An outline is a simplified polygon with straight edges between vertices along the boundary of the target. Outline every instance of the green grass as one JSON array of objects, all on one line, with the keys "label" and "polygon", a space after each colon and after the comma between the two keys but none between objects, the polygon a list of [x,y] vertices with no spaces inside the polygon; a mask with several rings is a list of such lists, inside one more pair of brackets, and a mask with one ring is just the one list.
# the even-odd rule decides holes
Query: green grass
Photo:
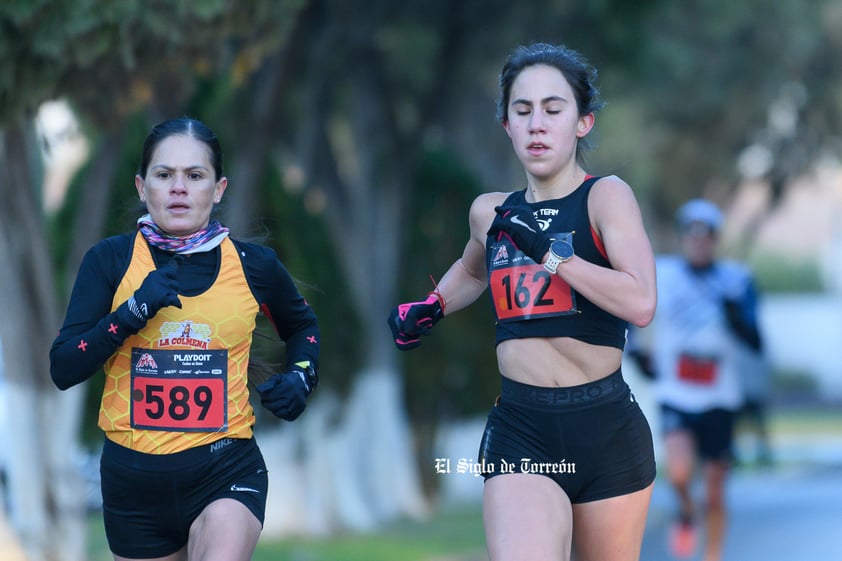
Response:
[{"label": "green grass", "polygon": [[425,561],[444,558],[453,559],[471,556],[478,558],[485,555],[485,547],[480,508],[477,504],[476,508],[463,508],[438,512],[425,521],[403,521],[391,524],[376,533],[347,535],[318,539],[261,540],[254,555],[254,561],[394,561]]},{"label": "green grass", "polygon": [[842,407],[813,407],[803,406],[797,407],[793,406],[785,407],[773,405],[769,406],[769,427],[771,434],[786,435],[792,434],[797,435],[801,434],[815,436],[823,435],[834,436],[839,436],[842,425]]},{"label": "green grass", "polygon": [[[480,506],[441,510],[423,521],[401,521],[390,524],[379,531],[367,534],[350,534],[319,538],[294,538],[275,540],[261,537],[252,561],[396,561],[470,560],[486,558]],[[97,513],[91,516],[89,539],[90,561],[108,561],[112,560],[103,533],[101,516]]]}]

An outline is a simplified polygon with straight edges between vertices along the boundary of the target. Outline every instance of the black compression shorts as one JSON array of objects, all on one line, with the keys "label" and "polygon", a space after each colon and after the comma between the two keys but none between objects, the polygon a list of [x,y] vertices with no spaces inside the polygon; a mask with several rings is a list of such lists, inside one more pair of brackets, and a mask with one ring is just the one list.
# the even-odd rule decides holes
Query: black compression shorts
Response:
[{"label": "black compression shorts", "polygon": [[105,533],[111,550],[116,555],[131,558],[153,558],[166,556],[179,550],[187,544],[190,526],[208,504],[220,498],[231,498],[243,503],[263,524],[268,486],[268,477],[265,462],[254,439],[226,439],[174,454],[156,455],[137,452],[114,443],[106,438],[100,464]]},{"label": "black compression shorts", "polygon": [[578,386],[558,388],[536,387],[502,377],[502,394],[489,414],[479,453],[479,463],[483,466],[485,479],[507,473],[533,473],[548,476],[558,483],[573,503],[583,503],[631,493],[645,488],[654,481],[656,472],[651,430],[646,419],[619,371],[605,378]]},{"label": "black compression shorts", "polygon": [[699,457],[705,460],[729,462],[734,459],[733,446],[735,419],[736,415],[734,411],[718,408],[696,413],[690,413],[667,405],[661,404],[661,417],[662,433],[667,434],[678,431],[686,431],[693,436]]}]

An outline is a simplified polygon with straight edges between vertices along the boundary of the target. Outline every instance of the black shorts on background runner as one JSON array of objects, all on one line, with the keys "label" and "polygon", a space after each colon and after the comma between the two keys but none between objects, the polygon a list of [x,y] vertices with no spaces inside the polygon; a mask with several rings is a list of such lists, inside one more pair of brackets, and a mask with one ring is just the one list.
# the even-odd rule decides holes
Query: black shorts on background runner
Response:
[{"label": "black shorts on background runner", "polygon": [[661,419],[662,431],[665,435],[675,431],[687,431],[695,438],[699,457],[706,460],[730,462],[734,457],[733,446],[736,412],[719,408],[696,413],[689,413],[667,405],[661,404]]}]

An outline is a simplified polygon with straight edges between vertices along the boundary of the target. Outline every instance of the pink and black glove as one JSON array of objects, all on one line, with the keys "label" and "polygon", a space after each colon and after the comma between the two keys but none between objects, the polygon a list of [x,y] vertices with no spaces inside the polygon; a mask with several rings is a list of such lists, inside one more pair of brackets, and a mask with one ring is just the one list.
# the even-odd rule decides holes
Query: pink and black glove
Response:
[{"label": "pink and black glove", "polygon": [[542,230],[531,209],[522,206],[504,207],[499,206],[494,208],[497,214],[487,234],[496,237],[501,233],[507,235],[518,248],[538,264],[542,263],[544,257],[549,250],[552,241],[550,235]]},{"label": "pink and black glove", "polygon": [[429,335],[433,326],[444,316],[443,300],[439,294],[432,292],[426,300],[401,304],[392,310],[388,320],[396,346],[400,350],[410,350],[421,345],[420,336]]}]

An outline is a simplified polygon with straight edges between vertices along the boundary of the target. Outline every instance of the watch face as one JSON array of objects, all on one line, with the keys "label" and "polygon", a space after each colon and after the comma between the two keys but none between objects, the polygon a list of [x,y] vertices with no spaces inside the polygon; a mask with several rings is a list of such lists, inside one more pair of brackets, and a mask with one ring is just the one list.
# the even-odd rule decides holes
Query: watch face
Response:
[{"label": "watch face", "polygon": [[569,242],[562,240],[555,240],[551,245],[551,251],[557,256],[563,260],[570,259],[574,255],[574,251],[572,246]]}]

